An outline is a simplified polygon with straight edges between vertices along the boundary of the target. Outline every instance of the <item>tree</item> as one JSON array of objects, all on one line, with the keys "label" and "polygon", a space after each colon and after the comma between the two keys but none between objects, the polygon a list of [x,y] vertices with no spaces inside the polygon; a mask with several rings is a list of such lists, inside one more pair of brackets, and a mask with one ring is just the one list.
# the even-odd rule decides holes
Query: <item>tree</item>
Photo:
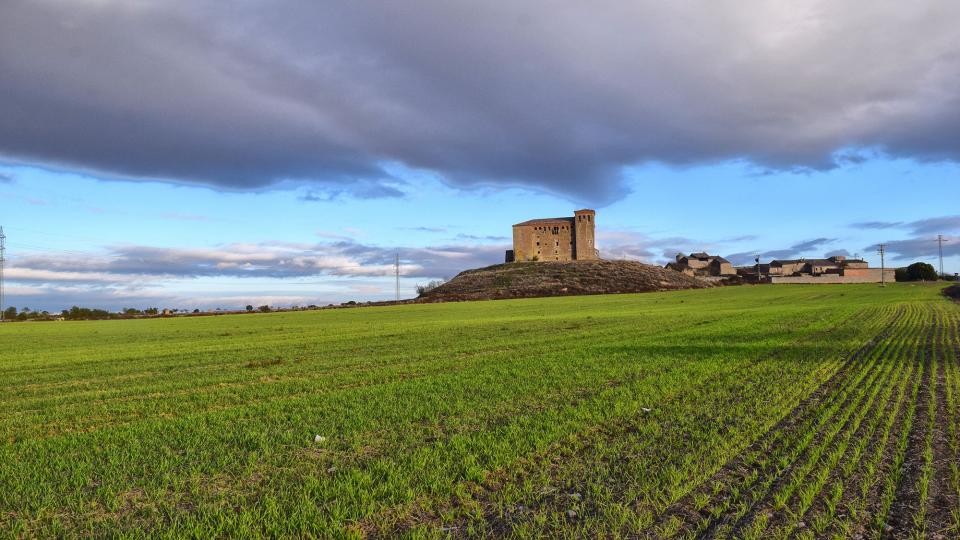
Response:
[{"label": "tree", "polygon": [[4,310],[4,318],[10,320],[11,320],[15,319],[17,314],[17,309],[13,306],[11,306]]},{"label": "tree", "polygon": [[258,308],[258,310],[261,312],[266,313],[271,311],[271,308],[267,305],[263,305]]},{"label": "tree", "polygon": [[418,284],[416,286],[416,290],[418,295],[422,295],[431,291],[445,283],[445,280],[433,280],[424,285]]},{"label": "tree", "polygon": [[935,281],[938,279],[938,275],[933,266],[927,263],[917,262],[908,266],[906,270],[907,277],[907,281]]},{"label": "tree", "polygon": [[249,312],[253,311],[254,307],[251,305],[246,305],[245,309]]}]

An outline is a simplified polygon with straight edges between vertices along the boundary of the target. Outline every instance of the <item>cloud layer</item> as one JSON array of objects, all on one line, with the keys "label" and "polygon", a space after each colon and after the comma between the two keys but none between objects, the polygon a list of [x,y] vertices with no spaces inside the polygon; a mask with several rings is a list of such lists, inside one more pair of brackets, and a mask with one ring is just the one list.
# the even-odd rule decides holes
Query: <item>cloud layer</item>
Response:
[{"label": "cloud layer", "polygon": [[271,242],[252,244],[231,244],[213,249],[189,248],[166,248],[146,246],[119,246],[111,248],[100,256],[86,257],[82,260],[54,254],[25,254],[13,259],[7,274],[8,279],[23,283],[75,282],[80,283],[126,283],[163,278],[232,277],[285,279],[318,276],[353,277],[393,276],[395,256],[400,254],[402,274],[406,277],[423,278],[450,277],[465,269],[502,262],[505,245],[448,245],[432,247],[384,248],[345,240],[330,243],[310,244]]},{"label": "cloud layer", "polygon": [[[375,298],[393,294],[394,259],[399,252],[401,275],[406,282],[451,277],[463,270],[502,262],[505,246],[485,244],[455,244],[426,247],[387,248],[342,239],[324,243],[267,242],[252,244],[230,244],[212,248],[167,248],[135,245],[115,246],[98,253],[88,253],[81,259],[70,253],[23,252],[11,258],[5,275],[10,284],[9,297],[20,304],[57,310],[75,303],[116,309],[122,306],[174,305],[235,307],[249,301],[273,299],[270,303],[315,303],[347,298]],[[257,283],[244,282],[235,295],[224,294],[231,288],[216,287],[219,292],[187,293],[195,279],[258,278]],[[305,291],[298,294],[265,293],[263,287],[270,291]],[[310,289],[317,291],[314,295],[305,294]]]},{"label": "cloud layer", "polygon": [[554,2],[444,2],[440,0],[323,2],[280,1],[222,4],[210,0],[138,1],[7,0],[0,9],[0,159],[90,170],[102,175],[204,184],[220,189],[261,189],[279,184],[315,182],[319,191],[303,196],[322,200],[354,189],[361,198],[399,195],[389,164],[431,171],[455,186],[502,184],[532,186],[588,202],[609,202],[624,193],[623,167],[652,160],[679,165],[743,158],[769,168],[823,168],[858,160],[845,148],[869,148],[918,159],[957,160],[960,153],[960,4],[947,0],[924,0],[908,3],[885,0],[766,2]]}]

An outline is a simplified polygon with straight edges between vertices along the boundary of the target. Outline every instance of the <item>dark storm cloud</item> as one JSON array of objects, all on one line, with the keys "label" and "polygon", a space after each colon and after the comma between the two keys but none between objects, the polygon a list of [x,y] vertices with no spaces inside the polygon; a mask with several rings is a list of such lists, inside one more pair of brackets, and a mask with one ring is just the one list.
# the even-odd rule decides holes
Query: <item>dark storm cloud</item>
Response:
[{"label": "dark storm cloud", "polygon": [[9,160],[89,170],[104,176],[197,183],[231,191],[319,181],[318,193],[391,184],[390,164],[432,171],[454,185],[517,185],[535,187],[589,202],[609,202],[624,193],[623,167],[649,161],[685,165],[743,158],[764,169],[807,170],[858,162],[862,154],[843,151],[851,147],[925,160],[956,160],[960,154],[960,41],[956,28],[960,4],[949,0],[755,3],[727,0],[705,3],[641,2],[443,2],[438,0],[325,2],[279,1],[222,4],[210,1],[6,0],[0,8],[0,156]]}]

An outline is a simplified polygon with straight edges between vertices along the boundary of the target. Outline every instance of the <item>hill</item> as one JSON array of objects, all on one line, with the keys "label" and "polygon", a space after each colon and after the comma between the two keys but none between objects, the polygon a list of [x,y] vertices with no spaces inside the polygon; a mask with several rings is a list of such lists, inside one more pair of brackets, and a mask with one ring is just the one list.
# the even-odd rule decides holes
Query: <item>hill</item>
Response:
[{"label": "hill", "polygon": [[448,282],[422,295],[419,300],[427,302],[539,297],[576,295],[647,292],[711,287],[710,284],[675,271],[634,261],[620,260],[599,260],[594,261],[508,263],[464,271]]}]

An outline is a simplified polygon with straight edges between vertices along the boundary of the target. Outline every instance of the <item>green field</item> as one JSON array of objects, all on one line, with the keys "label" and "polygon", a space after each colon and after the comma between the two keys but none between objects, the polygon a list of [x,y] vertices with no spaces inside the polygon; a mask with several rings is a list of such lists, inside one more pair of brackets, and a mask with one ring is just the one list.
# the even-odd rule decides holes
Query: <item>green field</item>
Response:
[{"label": "green field", "polygon": [[693,291],[145,320],[0,324],[0,536],[104,536],[541,536],[722,537],[957,536],[959,519],[960,307],[939,295],[939,287],[896,285],[883,289],[875,285],[734,287]]}]

